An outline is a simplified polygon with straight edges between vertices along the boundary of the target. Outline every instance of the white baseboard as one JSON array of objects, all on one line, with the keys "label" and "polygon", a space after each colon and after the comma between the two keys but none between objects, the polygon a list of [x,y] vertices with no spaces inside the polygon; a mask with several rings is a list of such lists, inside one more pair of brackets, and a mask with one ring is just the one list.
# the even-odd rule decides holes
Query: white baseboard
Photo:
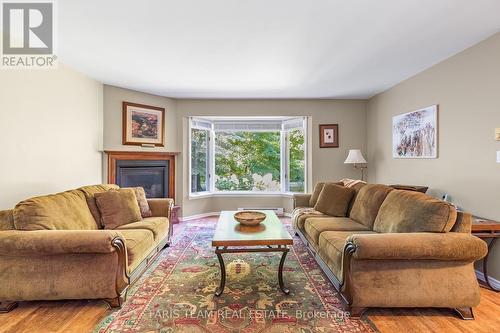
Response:
[{"label": "white baseboard", "polygon": [[[500,281],[490,276],[488,276],[488,279],[490,283],[494,288],[499,289],[500,289]],[[484,274],[480,271],[479,270],[475,270],[477,278],[481,281],[485,282]]]},{"label": "white baseboard", "polygon": [[210,212],[206,213],[198,214],[182,217],[179,218],[179,221],[184,222],[182,221],[187,221],[192,220],[199,219],[207,217],[218,216],[220,215],[220,212]]}]

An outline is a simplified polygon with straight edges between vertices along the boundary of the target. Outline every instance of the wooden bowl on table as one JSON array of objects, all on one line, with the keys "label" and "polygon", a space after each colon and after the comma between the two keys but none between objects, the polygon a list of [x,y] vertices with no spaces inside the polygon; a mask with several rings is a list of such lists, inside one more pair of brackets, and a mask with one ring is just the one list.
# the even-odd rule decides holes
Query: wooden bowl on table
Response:
[{"label": "wooden bowl on table", "polygon": [[266,214],[261,212],[255,211],[242,211],[234,214],[234,217],[236,221],[243,225],[254,226],[258,225],[263,221],[265,220],[266,216]]}]

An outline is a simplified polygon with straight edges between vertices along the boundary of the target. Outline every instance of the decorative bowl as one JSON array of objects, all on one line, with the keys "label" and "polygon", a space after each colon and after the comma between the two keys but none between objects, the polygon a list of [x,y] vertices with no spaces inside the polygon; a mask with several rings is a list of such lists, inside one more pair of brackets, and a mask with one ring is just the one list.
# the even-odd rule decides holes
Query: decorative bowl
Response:
[{"label": "decorative bowl", "polygon": [[266,214],[261,212],[255,211],[242,211],[234,214],[234,217],[236,221],[243,225],[254,226],[258,225],[263,221],[265,220],[266,216]]}]

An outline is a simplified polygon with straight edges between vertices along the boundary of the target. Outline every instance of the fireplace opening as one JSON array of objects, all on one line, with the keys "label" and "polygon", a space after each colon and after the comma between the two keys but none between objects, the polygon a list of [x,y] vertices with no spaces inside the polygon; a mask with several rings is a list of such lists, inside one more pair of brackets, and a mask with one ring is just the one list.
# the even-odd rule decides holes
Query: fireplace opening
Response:
[{"label": "fireplace opening", "polygon": [[139,186],[144,188],[147,198],[163,198],[168,197],[169,191],[169,184],[170,160],[118,160],[116,163],[116,184],[122,187],[135,187]]}]

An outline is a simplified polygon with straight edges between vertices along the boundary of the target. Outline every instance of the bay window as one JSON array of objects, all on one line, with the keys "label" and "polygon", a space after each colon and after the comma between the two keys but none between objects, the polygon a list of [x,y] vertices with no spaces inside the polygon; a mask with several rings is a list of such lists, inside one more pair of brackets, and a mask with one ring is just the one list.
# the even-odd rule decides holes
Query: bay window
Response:
[{"label": "bay window", "polygon": [[264,117],[260,118],[250,117],[229,118],[225,117],[209,117],[205,118],[191,117],[189,122],[190,152],[190,188],[192,194],[223,192],[249,193],[254,192],[263,193],[304,192],[306,188],[306,128],[307,118],[273,117]]}]

